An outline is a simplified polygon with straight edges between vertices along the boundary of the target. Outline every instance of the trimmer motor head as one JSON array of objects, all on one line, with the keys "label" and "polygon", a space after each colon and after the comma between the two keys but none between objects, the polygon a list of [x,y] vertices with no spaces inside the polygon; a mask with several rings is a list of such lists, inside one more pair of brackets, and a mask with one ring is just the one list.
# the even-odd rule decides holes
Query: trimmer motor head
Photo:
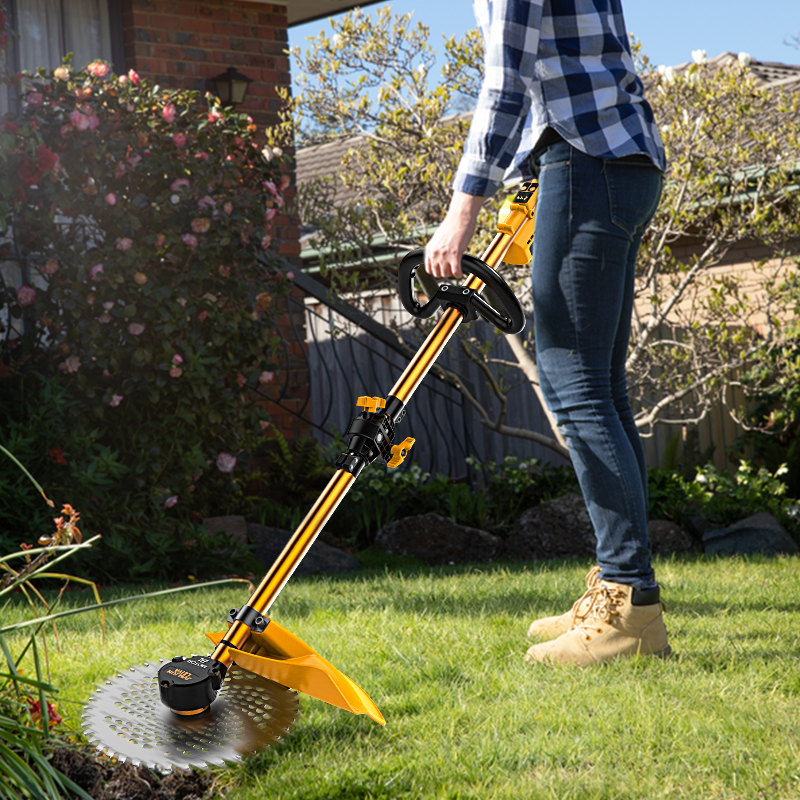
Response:
[{"label": "trimmer motor head", "polygon": [[[132,667],[98,688],[87,703],[83,716],[83,730],[92,745],[108,757],[163,770],[194,767],[203,768],[235,761],[264,749],[285,736],[295,720],[298,710],[297,693],[283,686],[235,666],[220,676],[210,658],[192,656],[181,661],[162,661],[158,664],[146,664]],[[161,702],[161,691],[169,692],[170,702],[190,706],[195,705],[198,698],[206,698],[208,707],[200,713],[177,714]],[[177,670],[190,674],[189,679],[173,673]],[[213,687],[217,677],[220,681],[219,692]],[[167,680],[173,681],[168,687],[162,684]]]}]

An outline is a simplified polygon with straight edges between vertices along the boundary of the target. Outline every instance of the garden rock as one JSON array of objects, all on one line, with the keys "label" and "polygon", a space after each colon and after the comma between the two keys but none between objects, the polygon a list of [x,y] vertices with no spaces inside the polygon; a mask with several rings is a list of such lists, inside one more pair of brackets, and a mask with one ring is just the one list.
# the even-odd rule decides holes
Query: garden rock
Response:
[{"label": "garden rock", "polygon": [[[352,556],[317,539],[312,545],[295,571],[295,574],[332,573],[349,571],[362,568],[360,562]],[[271,566],[283,550],[292,534],[290,531],[248,522],[246,529],[248,538],[255,546],[255,557],[267,566]]]},{"label": "garden rock", "polygon": [[724,528],[706,530],[703,536],[706,555],[763,554],[767,555],[790,554],[797,554],[800,550],[795,542],[772,515],[763,512],[747,518]]},{"label": "garden rock", "polygon": [[648,531],[652,553],[658,555],[667,555],[675,553],[684,553],[694,551],[698,549],[697,543],[690,533],[676,523],[668,520],[651,520],[648,526]]},{"label": "garden rock", "polygon": [[382,527],[376,536],[375,545],[391,554],[412,556],[431,566],[489,561],[501,553],[502,541],[499,537],[482,530],[458,524],[433,512],[394,521]]},{"label": "garden rock", "polygon": [[524,512],[516,522],[513,533],[506,541],[506,557],[513,560],[541,559],[574,556],[594,558],[596,550],[596,537],[583,499],[579,494],[570,493],[545,502]]},{"label": "garden rock", "polygon": [[221,516],[219,517],[205,518],[204,522],[209,533],[214,534],[223,533],[233,540],[246,545],[248,540],[247,522],[243,516]]}]

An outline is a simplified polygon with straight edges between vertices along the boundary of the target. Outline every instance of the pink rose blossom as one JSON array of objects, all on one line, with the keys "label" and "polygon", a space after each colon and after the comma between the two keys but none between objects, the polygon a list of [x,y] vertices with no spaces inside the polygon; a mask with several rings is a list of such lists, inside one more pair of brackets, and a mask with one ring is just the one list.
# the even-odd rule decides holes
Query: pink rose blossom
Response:
[{"label": "pink rose blossom", "polygon": [[233,207],[232,203],[229,201],[224,204],[223,208],[226,214],[229,215],[232,213]]},{"label": "pink rose blossom", "polygon": [[173,366],[169,371],[169,375],[174,378],[178,378],[182,375],[183,369],[177,366]]},{"label": "pink rose blossom", "polygon": [[38,107],[42,105],[44,101],[44,96],[40,93],[36,91],[31,91],[26,95],[25,99],[28,106],[33,107]]},{"label": "pink rose blossom", "polygon": [[173,495],[164,500],[163,505],[166,509],[174,507],[178,502],[178,495]]},{"label": "pink rose blossom", "polygon": [[110,66],[102,61],[96,61],[87,65],[87,71],[95,77],[102,78],[106,77],[110,72]]},{"label": "pink rose blossom", "polygon": [[133,245],[133,240],[126,237],[116,238],[116,247],[119,251],[124,252],[130,250]]},{"label": "pink rose blossom", "polygon": [[49,258],[45,263],[40,269],[40,273],[41,272],[46,275],[53,275],[59,270],[60,266],[58,260],[55,258]]},{"label": "pink rose blossom", "polygon": [[124,398],[124,396],[115,394],[109,402],[109,406],[114,407],[118,407]]},{"label": "pink rose blossom", "polygon": [[101,262],[93,266],[92,266],[90,271],[91,277],[92,282],[98,282],[102,280],[104,270],[104,266]]},{"label": "pink rose blossom", "polygon": [[183,359],[181,355],[176,353],[175,353],[172,358],[172,363],[177,366],[178,365],[182,363],[183,363]]},{"label": "pink rose blossom", "polygon": [[70,113],[70,122],[73,128],[79,131],[86,131],[90,126],[91,122],[89,117],[76,109]]},{"label": "pink rose blossom", "polygon": [[145,331],[145,324],[133,322],[129,324],[127,329],[129,333],[134,336],[138,336]]},{"label": "pink rose blossom", "polygon": [[128,73],[128,79],[132,82],[134,86],[139,86],[140,82],[140,78],[138,74],[134,69],[130,69]]},{"label": "pink rose blossom", "polygon": [[216,201],[210,195],[206,195],[198,201],[198,209],[202,211],[207,208],[216,209]]},{"label": "pink rose blossom", "polygon": [[171,193],[172,192],[178,193],[182,189],[190,187],[190,181],[185,178],[179,178],[174,180],[170,186]]},{"label": "pink rose blossom", "polygon": [[117,202],[116,195],[112,192],[107,194],[105,198],[105,202],[111,206],[115,206]]},{"label": "pink rose blossom", "polygon": [[290,271],[286,273],[286,277],[290,280],[293,280],[294,278],[294,272],[292,271]]},{"label": "pink rose blossom", "polygon": [[204,152],[199,152],[195,154],[195,158],[202,160],[204,162],[208,162],[209,158],[208,154]]},{"label": "pink rose blossom", "polygon": [[115,301],[107,301],[103,303],[103,307],[106,311],[110,311],[114,306],[115,305]]},{"label": "pink rose blossom", "polygon": [[210,313],[206,310],[202,310],[197,316],[197,317],[200,322],[204,322],[208,317]]},{"label": "pink rose blossom", "polygon": [[237,458],[225,452],[220,452],[216,460],[216,466],[219,471],[225,473],[231,473],[235,467],[237,462]]},{"label": "pink rose blossom", "polygon": [[273,182],[269,181],[264,181],[263,186],[272,194],[277,196],[277,187]]},{"label": "pink rose blossom", "polygon": [[271,243],[272,239],[271,235],[266,235],[262,238],[261,243],[261,248],[263,249],[267,249]]},{"label": "pink rose blossom", "polygon": [[177,110],[174,104],[168,103],[170,104],[166,104],[162,110],[162,116],[165,121],[169,123],[174,123],[177,117]]},{"label": "pink rose blossom", "polygon": [[265,384],[270,382],[274,380],[274,372],[270,371],[265,371],[260,374],[259,379],[259,384]]},{"label": "pink rose blossom", "polygon": [[186,138],[185,134],[179,132],[172,135],[172,139],[173,143],[178,147],[184,147],[186,143]]},{"label": "pink rose blossom", "polygon": [[193,250],[197,247],[198,243],[198,239],[195,235],[187,233],[181,236],[181,241]]},{"label": "pink rose blossom", "polygon": [[79,357],[75,355],[71,355],[63,362],[58,366],[59,370],[66,374],[71,374],[77,372],[81,365]]},{"label": "pink rose blossom", "polygon": [[34,288],[27,285],[23,285],[17,290],[16,294],[17,300],[21,307],[26,307],[34,303],[36,296],[36,292]]},{"label": "pink rose blossom", "polygon": [[265,214],[265,220],[268,222],[272,220],[278,213],[277,209],[273,208],[268,208]]},{"label": "pink rose blossom", "polygon": [[210,228],[211,223],[208,218],[194,218],[191,223],[192,230],[196,233],[203,233],[207,232]]},{"label": "pink rose blossom", "polygon": [[208,115],[208,121],[216,123],[224,118],[223,114],[217,109],[212,109]]}]

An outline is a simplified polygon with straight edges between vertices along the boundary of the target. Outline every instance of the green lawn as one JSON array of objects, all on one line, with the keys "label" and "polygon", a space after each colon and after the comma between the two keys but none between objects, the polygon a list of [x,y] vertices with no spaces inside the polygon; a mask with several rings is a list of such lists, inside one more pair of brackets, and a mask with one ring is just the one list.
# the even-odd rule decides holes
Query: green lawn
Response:
[{"label": "green lawn", "polygon": [[[589,564],[575,561],[443,568],[379,567],[345,578],[293,578],[271,611],[274,618],[302,638],[367,691],[387,718],[385,727],[304,696],[299,721],[285,742],[235,768],[215,770],[220,786],[234,786],[237,800],[292,797],[324,800],[368,798],[551,798],[555,800],[605,798],[678,798],[734,800],[741,798],[795,798],[800,796],[800,558],[658,561],[656,567],[669,611],[667,622],[675,657],[667,661],[638,659],[593,669],[529,667],[522,662],[527,624],[535,616],[567,609],[580,591]],[[77,726],[81,706],[99,681],[131,663],[206,649],[203,632],[223,629],[227,609],[246,600],[246,589],[235,585],[109,608],[105,646],[100,640],[97,612],[64,619],[59,626],[61,653],[48,636],[52,680],[61,688],[61,712],[72,710],[71,724]],[[24,617],[17,600],[3,611],[3,625]],[[130,588],[103,591],[104,600],[132,592]],[[89,597],[86,593],[69,593],[70,604]]]}]

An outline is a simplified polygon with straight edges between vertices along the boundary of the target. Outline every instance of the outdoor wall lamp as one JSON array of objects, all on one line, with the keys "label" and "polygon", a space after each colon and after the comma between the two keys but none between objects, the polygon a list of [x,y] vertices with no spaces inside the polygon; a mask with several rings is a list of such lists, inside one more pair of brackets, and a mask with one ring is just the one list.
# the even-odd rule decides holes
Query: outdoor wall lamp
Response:
[{"label": "outdoor wall lamp", "polygon": [[249,85],[253,80],[239,72],[234,67],[229,67],[227,71],[208,80],[211,90],[219,99],[223,107],[230,106],[235,107],[244,101]]}]

